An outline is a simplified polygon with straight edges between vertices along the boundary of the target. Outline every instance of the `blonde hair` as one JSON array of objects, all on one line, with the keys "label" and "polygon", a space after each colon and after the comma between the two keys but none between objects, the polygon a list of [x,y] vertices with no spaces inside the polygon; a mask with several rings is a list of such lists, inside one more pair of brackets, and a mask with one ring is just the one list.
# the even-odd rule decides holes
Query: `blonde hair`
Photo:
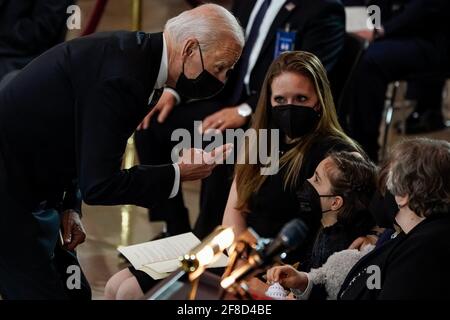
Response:
[{"label": "blonde hair", "polygon": [[[357,152],[364,153],[358,145],[344,133],[338,121],[334,103],[325,69],[319,59],[312,53],[300,51],[282,53],[272,64],[269,69],[262,87],[256,111],[252,123],[252,128],[257,130],[270,128],[272,124],[270,119],[271,99],[271,86],[274,79],[284,73],[289,72],[300,74],[308,78],[314,85],[321,111],[321,118],[314,132],[306,136],[293,140],[295,146],[282,156],[280,160],[280,167],[287,167],[283,180],[285,189],[294,188],[297,184],[304,157],[314,142],[321,137],[331,137],[353,147]],[[252,193],[257,192],[267,177],[259,174],[261,165],[262,164],[250,164],[236,165],[235,172],[238,197],[237,210],[247,210],[247,205]],[[246,145],[243,152],[248,155],[248,146]],[[271,140],[269,131],[267,144]],[[256,149],[258,144],[250,146]]]}]

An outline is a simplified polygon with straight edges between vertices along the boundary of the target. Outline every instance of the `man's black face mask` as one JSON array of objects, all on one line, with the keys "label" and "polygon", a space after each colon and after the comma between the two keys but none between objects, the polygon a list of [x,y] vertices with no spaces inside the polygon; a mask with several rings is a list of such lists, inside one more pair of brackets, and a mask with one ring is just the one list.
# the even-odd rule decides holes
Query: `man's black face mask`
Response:
[{"label": "man's black face mask", "polygon": [[175,90],[181,95],[189,99],[193,99],[197,100],[210,98],[218,94],[223,88],[225,84],[218,79],[205,69],[203,59],[202,52],[199,44],[199,49],[202,66],[203,71],[199,75],[196,79],[188,79],[184,72],[184,67],[185,63],[183,61],[183,68],[182,72],[177,81]]}]

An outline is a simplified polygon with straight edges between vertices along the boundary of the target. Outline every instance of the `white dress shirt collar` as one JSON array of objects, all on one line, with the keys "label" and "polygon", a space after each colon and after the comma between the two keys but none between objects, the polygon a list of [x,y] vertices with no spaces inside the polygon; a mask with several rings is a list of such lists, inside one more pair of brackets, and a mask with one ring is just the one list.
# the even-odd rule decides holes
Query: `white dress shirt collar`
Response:
[{"label": "white dress shirt collar", "polygon": [[154,89],[159,89],[164,87],[167,81],[168,77],[168,54],[167,45],[164,34],[163,35],[163,49],[161,62],[159,71],[157,79],[155,85]]}]

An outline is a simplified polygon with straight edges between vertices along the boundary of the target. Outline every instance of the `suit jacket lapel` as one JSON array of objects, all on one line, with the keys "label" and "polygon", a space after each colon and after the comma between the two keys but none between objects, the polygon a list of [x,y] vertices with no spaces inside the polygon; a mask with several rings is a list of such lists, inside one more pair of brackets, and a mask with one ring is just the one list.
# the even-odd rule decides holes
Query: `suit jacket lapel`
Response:
[{"label": "suit jacket lapel", "polygon": [[278,29],[283,26],[283,25],[286,21],[291,15],[299,4],[298,1],[287,1],[285,5],[283,6],[278,14],[275,19],[270,28],[261,50],[261,55],[266,50],[267,50],[271,43],[273,43],[275,37]]},{"label": "suit jacket lapel", "polygon": [[247,0],[240,4],[236,5],[232,10],[240,22],[245,31],[247,27],[250,17],[257,0]]}]

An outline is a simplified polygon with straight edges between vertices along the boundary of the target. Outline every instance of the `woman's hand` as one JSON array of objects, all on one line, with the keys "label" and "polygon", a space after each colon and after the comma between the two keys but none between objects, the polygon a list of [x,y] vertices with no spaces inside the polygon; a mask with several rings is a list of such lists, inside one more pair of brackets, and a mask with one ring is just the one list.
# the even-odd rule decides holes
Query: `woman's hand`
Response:
[{"label": "woman's hand", "polygon": [[374,235],[368,235],[366,236],[357,238],[350,246],[349,249],[356,249],[360,251],[366,246],[369,245],[375,245],[378,239],[378,237]]},{"label": "woman's hand", "polygon": [[221,132],[227,129],[232,129],[239,128],[245,125],[248,120],[249,119],[245,118],[238,113],[238,107],[227,107],[220,110],[205,118],[202,125],[199,129],[200,133],[204,133],[210,130],[217,130]]},{"label": "woman's hand", "polygon": [[289,265],[280,266],[274,267],[268,270],[266,276],[269,284],[277,282],[285,288],[299,289],[299,290],[303,291],[307,288],[308,282],[308,278],[306,273],[297,271],[296,269]]}]

